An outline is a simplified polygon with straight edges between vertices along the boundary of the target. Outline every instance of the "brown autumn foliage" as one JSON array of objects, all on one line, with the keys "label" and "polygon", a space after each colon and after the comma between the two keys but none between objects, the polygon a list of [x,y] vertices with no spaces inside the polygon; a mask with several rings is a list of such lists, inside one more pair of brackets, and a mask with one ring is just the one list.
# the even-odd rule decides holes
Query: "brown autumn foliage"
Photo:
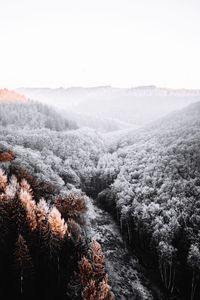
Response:
[{"label": "brown autumn foliage", "polygon": [[91,262],[89,262],[89,260],[84,256],[83,256],[80,263],[80,277],[82,286],[86,286],[91,278],[92,278],[93,272],[93,267]]},{"label": "brown autumn foliage", "polygon": [[[67,224],[55,206],[49,207],[45,200],[41,199],[36,205],[34,198],[34,191],[26,180],[22,179],[19,183],[13,174],[9,180],[6,175],[0,168],[0,184],[1,188],[0,201],[0,282],[4,282],[6,298],[18,298],[20,294],[23,299],[32,299],[30,294],[32,293],[33,283],[38,278],[42,277],[34,288],[35,292],[44,292],[45,296],[49,294],[50,299],[57,299],[55,295],[59,285],[56,280],[57,276],[61,277],[57,272],[68,272],[67,277],[71,277],[74,269],[78,269],[78,261],[76,257],[75,245],[73,245],[72,233],[69,234]],[[52,264],[50,255],[56,258],[57,265]],[[68,249],[70,244],[72,253],[64,253],[64,249]],[[62,266],[59,261],[63,254],[65,258]],[[71,259],[73,263],[71,263],[71,270],[69,267]],[[8,284],[12,289],[6,289]],[[33,268],[35,271],[35,280],[33,278],[34,273]],[[66,292],[62,289],[61,294]],[[40,281],[44,282],[41,286]],[[9,273],[12,268],[12,274]],[[55,286],[52,284],[55,280]],[[14,261],[14,268],[12,267]],[[66,282],[66,275],[64,277]]]},{"label": "brown autumn foliage", "polygon": [[37,227],[36,208],[36,204],[32,197],[32,191],[30,186],[24,178],[21,182],[21,187],[19,193],[19,198],[22,204],[22,205],[26,212],[26,217],[31,230],[34,231]]},{"label": "brown autumn foliage", "polygon": [[95,275],[96,276],[98,280],[102,280],[105,276],[106,275],[105,270],[105,257],[103,253],[102,249],[100,245],[97,241],[93,240],[91,245],[92,255],[93,267]]},{"label": "brown autumn foliage", "polygon": [[82,214],[83,215],[86,211],[86,204],[84,198],[77,195],[71,193],[71,194],[68,195],[63,197],[64,196],[60,196],[56,198],[54,203],[56,207],[60,212],[62,216],[66,219],[72,218],[73,219],[78,220]]},{"label": "brown autumn foliage", "polygon": [[0,190],[2,193],[5,189],[7,185],[7,177],[1,169],[0,170]]},{"label": "brown autumn foliage", "polygon": [[0,152],[0,162],[8,162],[14,160],[15,156],[12,150],[7,150],[9,151]]},{"label": "brown autumn foliage", "polygon": [[[63,197],[57,197],[57,206],[48,204],[46,190],[42,191],[42,183],[24,169],[19,169],[11,167],[9,177],[0,169],[0,282],[0,289],[2,293],[6,293],[7,298],[28,300],[33,299],[43,299],[47,297],[52,300],[62,299],[68,295],[66,300],[74,299],[74,294],[79,296],[75,299],[91,300],[110,300],[114,299],[108,282],[108,278],[105,269],[105,265],[104,256],[101,247],[97,242],[93,241],[89,249],[84,240],[84,236],[81,235],[81,228],[77,221],[86,210],[86,206],[83,198],[79,198],[70,194],[69,201],[65,201]],[[73,284],[74,274],[78,274],[78,284]],[[42,197],[38,202],[35,198],[35,191],[37,195],[45,196],[46,200]],[[72,283],[71,285],[72,289],[66,290],[68,283]],[[91,259],[85,258],[90,251],[91,253]],[[40,188],[40,193],[38,193],[38,184]],[[11,269],[14,274],[9,274]],[[15,172],[13,176],[12,172],[13,168]]]},{"label": "brown autumn foliage", "polygon": [[98,300],[114,300],[114,295],[111,291],[111,288],[109,284],[108,283],[108,276],[106,273],[106,275],[102,281],[101,281],[99,285],[99,289]]},{"label": "brown autumn foliage", "polygon": [[67,224],[61,216],[60,212],[58,211],[56,207],[53,207],[49,213],[48,218],[48,222],[49,222],[52,233],[59,236],[61,238],[59,239],[64,239],[64,238],[67,233],[67,235],[69,234],[68,230],[68,226]]},{"label": "brown autumn foliage", "polygon": [[114,294],[112,293],[111,288],[108,283],[108,276],[105,269],[105,258],[101,247],[98,242],[93,240],[91,246],[91,260],[87,259],[86,257],[82,257],[80,264],[80,278],[83,289],[82,296],[84,300],[114,300]]},{"label": "brown autumn foliage", "polygon": [[74,243],[78,245],[79,244],[82,242],[82,237],[80,233],[81,231],[81,229],[78,223],[74,220],[70,218],[67,222],[68,226],[69,234],[71,235],[71,239],[72,238]]},{"label": "brown autumn foliage", "polygon": [[18,166],[11,165],[10,170],[11,173],[16,176],[17,180],[20,182],[24,179],[28,182],[34,191],[34,196],[35,200],[39,201],[42,198],[47,199],[53,195],[57,194],[59,192],[57,188],[52,184],[49,182],[39,180],[37,177],[33,176],[30,172],[23,168]]},{"label": "brown autumn foliage", "polygon": [[82,295],[84,300],[99,300],[98,298],[97,287],[96,289],[96,284],[95,280],[91,279],[90,279],[84,289]]},{"label": "brown autumn foliage", "polygon": [[38,227],[41,228],[46,224],[48,220],[49,208],[48,204],[47,203],[44,199],[41,199],[37,204],[35,211],[37,220]]}]

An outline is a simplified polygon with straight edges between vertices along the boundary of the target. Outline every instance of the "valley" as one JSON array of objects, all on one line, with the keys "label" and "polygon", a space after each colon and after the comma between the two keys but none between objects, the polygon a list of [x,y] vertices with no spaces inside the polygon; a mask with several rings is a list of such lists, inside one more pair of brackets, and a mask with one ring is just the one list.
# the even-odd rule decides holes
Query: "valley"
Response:
[{"label": "valley", "polygon": [[[200,107],[199,102],[191,103],[187,106],[183,99],[182,107],[137,128],[133,124],[126,128],[106,127],[103,119],[103,131],[81,125],[73,118],[46,104],[28,100],[24,103],[3,100],[0,104],[0,134],[1,170],[9,178],[6,184],[2,183],[2,197],[7,199],[6,185],[11,186],[12,176],[16,176],[19,181],[25,179],[31,184],[34,196],[33,211],[43,198],[48,206],[47,219],[57,201],[61,201],[58,206],[60,222],[66,222],[73,232],[66,236],[66,243],[72,243],[68,237],[80,231],[81,244],[76,244],[76,238],[73,241],[77,254],[73,261],[68,283],[64,290],[64,275],[60,273],[62,279],[52,293],[52,298],[59,291],[61,300],[67,287],[69,299],[79,299],[85,295],[92,295],[99,299],[105,290],[109,299],[159,299],[197,300],[200,292],[199,279],[199,228],[200,163]],[[35,267],[38,272],[35,250],[30,242],[30,234],[27,226],[25,230],[19,229],[28,245]],[[71,204],[80,209],[82,213],[73,212],[73,219],[78,224],[71,226]],[[94,250],[98,253],[101,264],[101,270],[94,260]],[[199,98],[192,91],[187,101],[192,102]],[[61,260],[66,244],[61,243],[59,256]],[[58,269],[54,266],[52,270],[52,278],[57,278]],[[88,270],[98,270],[99,279]],[[3,235],[2,243],[10,247]],[[73,271],[80,273],[80,277],[74,277]],[[37,284],[37,291],[46,292]],[[15,237],[8,229],[12,238],[14,247]],[[63,260],[63,266],[62,273],[67,269]],[[86,202],[87,210],[86,212],[82,202]],[[94,241],[101,245],[102,251],[99,247]],[[41,244],[36,244],[39,250]],[[1,214],[4,221],[3,209]],[[82,215],[77,219],[76,214]],[[171,100],[165,95],[166,99]]]}]

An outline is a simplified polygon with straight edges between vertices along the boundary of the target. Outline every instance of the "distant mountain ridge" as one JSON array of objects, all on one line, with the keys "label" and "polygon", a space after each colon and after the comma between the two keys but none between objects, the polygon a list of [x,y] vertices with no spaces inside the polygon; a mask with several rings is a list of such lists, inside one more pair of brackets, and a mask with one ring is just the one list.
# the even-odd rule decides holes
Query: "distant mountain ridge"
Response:
[{"label": "distant mountain ridge", "polygon": [[72,116],[77,123],[79,127],[85,126],[105,131],[109,131],[120,130],[132,126],[137,128],[148,124],[158,119],[163,117],[172,112],[183,108],[192,103],[200,101],[200,90],[174,89],[161,88],[151,85],[153,86],[142,86],[131,88],[116,88],[108,86],[93,87],[87,88],[82,87],[60,88],[50,89],[52,88],[24,88],[18,89],[15,91],[22,93],[28,98],[42,102],[46,104],[51,105],[59,109],[62,114],[66,114]]},{"label": "distant mountain ridge", "polygon": [[79,94],[80,92],[83,94],[87,93],[91,93],[91,94],[95,92],[104,93],[112,92],[123,93],[130,93],[135,96],[150,96],[154,95],[159,96],[167,96],[171,95],[178,96],[200,96],[200,89],[174,89],[170,88],[158,87],[153,85],[150,85],[146,86],[139,86],[128,88],[118,88],[110,86],[106,86],[86,87],[81,87],[77,86],[65,88],[64,87],[54,88],[46,88],[48,87],[40,88],[27,88],[23,87],[16,89],[16,91],[20,91],[31,95],[33,92],[36,96],[39,92],[43,92],[45,94],[50,93],[54,93],[55,95],[60,93],[61,94],[67,93],[68,94],[74,93]]},{"label": "distant mountain ridge", "polygon": [[157,87],[153,85],[149,86],[141,86],[135,87],[130,89],[132,93],[135,93],[135,95],[146,95],[153,96],[151,95],[164,96],[200,96],[200,90],[198,89],[176,89]]},{"label": "distant mountain ridge", "polygon": [[6,89],[0,89],[0,101],[9,101],[16,102],[14,101],[21,102],[26,102],[27,100],[27,98],[23,95],[18,92],[11,90],[9,90],[5,88]]}]

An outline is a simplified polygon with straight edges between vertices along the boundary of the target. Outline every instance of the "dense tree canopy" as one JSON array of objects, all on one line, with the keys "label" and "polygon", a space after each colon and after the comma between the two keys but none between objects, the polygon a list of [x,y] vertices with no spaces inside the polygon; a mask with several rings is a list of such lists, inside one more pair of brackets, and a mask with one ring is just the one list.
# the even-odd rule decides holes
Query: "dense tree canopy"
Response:
[{"label": "dense tree canopy", "polygon": [[[92,299],[100,300],[102,299],[113,300],[114,296],[108,283],[108,276],[105,269],[104,255],[100,246],[96,241],[92,241],[91,246],[88,246],[86,242],[86,236],[80,226],[80,221],[86,209],[86,204],[84,198],[77,195],[71,194],[63,196],[57,195],[55,205],[49,205],[49,200],[45,201],[46,195],[44,188],[40,200],[36,201],[37,187],[33,186],[33,190],[25,178],[21,177],[28,174],[18,169],[17,177],[10,172],[9,177],[0,169],[0,278],[1,295],[6,297],[6,299],[46,299],[79,299],[88,300]],[[34,183],[34,178],[29,174],[29,179]],[[90,250],[92,254],[92,260],[90,261]]]},{"label": "dense tree canopy", "polygon": [[[178,113],[172,115],[150,126],[132,134],[125,135],[119,142],[115,141],[115,152],[111,143],[112,154],[103,156],[100,160],[97,168],[99,173],[97,181],[103,186],[110,188],[99,194],[99,200],[109,208],[111,206],[116,208],[116,214],[122,229],[132,247],[138,247],[156,260],[159,268],[161,278],[166,289],[170,293],[177,292],[176,287],[182,284],[179,277],[182,272],[183,282],[192,270],[191,288],[182,285],[181,294],[192,299],[198,299],[200,293],[199,286],[199,271],[198,267],[200,240],[200,227],[199,210],[200,188],[200,105],[197,103]],[[193,264],[196,259],[197,263]]]},{"label": "dense tree canopy", "polygon": [[[9,175],[13,174],[18,178],[24,178],[33,186],[36,202],[42,197],[51,205],[55,200],[55,207],[50,209],[45,206],[44,202],[35,203],[30,201],[28,207],[23,200],[23,193],[19,194],[21,207],[20,213],[26,211],[26,219],[34,231],[37,226],[33,221],[33,215],[28,213],[28,208],[40,205],[44,211],[48,210],[48,222],[52,223],[51,230],[56,232],[60,229],[60,237],[64,238],[66,231],[70,228],[75,235],[79,227],[73,222],[81,222],[79,211],[85,212],[84,203],[69,195],[79,193],[83,195],[82,191],[95,198],[117,218],[124,238],[128,243],[131,249],[140,253],[140,258],[148,268],[152,268],[168,297],[174,296],[183,299],[195,300],[199,298],[200,292],[200,219],[199,215],[200,207],[200,103],[193,104],[181,111],[172,114],[139,130],[125,130],[118,133],[101,135],[93,130],[85,129],[69,129],[68,123],[52,114],[50,109],[31,102],[25,109],[25,104],[20,104],[15,111],[6,104],[1,104],[0,139],[0,159],[3,170]],[[110,292],[106,275],[102,275],[102,282],[96,282],[91,272],[95,269],[94,258],[83,257],[81,263],[81,272],[88,269],[89,275],[81,277],[83,289],[83,281],[87,287],[82,290],[82,295],[98,299],[98,294],[104,291]],[[26,236],[21,231],[15,237],[16,257],[21,250],[26,259],[18,258],[16,262],[17,268],[25,263],[32,269],[30,246]],[[7,180],[5,175],[1,173],[0,190],[5,191]],[[14,193],[15,189],[19,189],[18,184],[9,177],[14,187],[8,189],[8,193]],[[62,220],[58,227],[53,220],[64,217],[68,222],[67,228]],[[6,225],[2,223],[2,240],[6,232]],[[37,180],[30,177],[29,173],[37,177]],[[22,190],[24,182],[19,181]],[[103,262],[101,254],[99,259]]]}]

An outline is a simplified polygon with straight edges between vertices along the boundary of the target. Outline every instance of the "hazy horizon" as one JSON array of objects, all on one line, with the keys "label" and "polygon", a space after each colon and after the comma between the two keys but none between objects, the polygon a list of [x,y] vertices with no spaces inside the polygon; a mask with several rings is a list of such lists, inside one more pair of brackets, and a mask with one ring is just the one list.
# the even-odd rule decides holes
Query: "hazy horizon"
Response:
[{"label": "hazy horizon", "polygon": [[147,88],[164,89],[173,91],[180,90],[192,91],[193,90],[199,91],[200,89],[200,87],[195,88],[179,87],[160,86],[152,84],[140,85],[130,86],[126,86],[120,87],[122,86],[116,86],[107,84],[107,85],[93,85],[82,86],[78,85],[66,86],[59,85],[55,86],[18,86],[14,87],[0,86],[0,89],[17,90],[15,91],[22,89],[74,89],[78,88],[83,89],[104,88],[121,89],[140,89]]}]

